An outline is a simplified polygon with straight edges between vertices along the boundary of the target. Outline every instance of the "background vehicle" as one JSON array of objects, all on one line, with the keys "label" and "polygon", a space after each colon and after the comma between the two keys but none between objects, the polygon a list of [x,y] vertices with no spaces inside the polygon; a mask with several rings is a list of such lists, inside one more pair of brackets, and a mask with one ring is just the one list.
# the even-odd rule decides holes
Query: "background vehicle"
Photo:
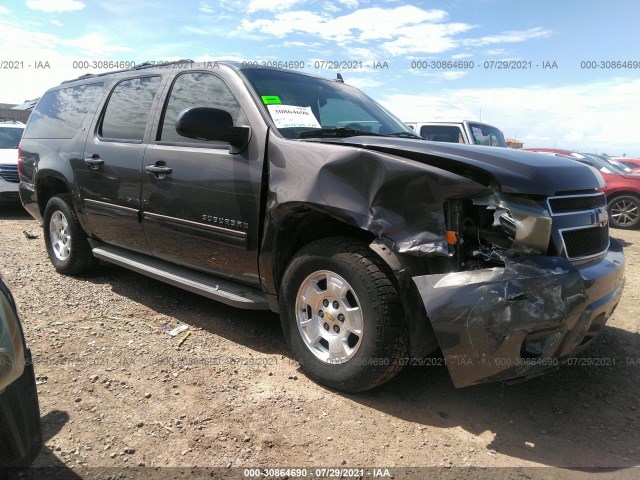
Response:
[{"label": "background vehicle", "polygon": [[606,185],[602,190],[607,198],[607,208],[609,215],[609,220],[612,227],[627,229],[638,228],[640,224],[640,175],[633,172],[628,172],[617,166],[615,161],[599,158],[600,156],[589,154],[582,154],[562,149],[528,148],[524,150],[541,153],[569,157],[596,168],[604,178]]},{"label": "background vehicle", "polygon": [[39,407],[31,354],[27,347],[14,300],[4,279],[0,274],[0,476],[2,476],[2,468],[25,466],[33,461],[41,449],[43,442]]},{"label": "background vehicle", "polygon": [[605,155],[590,153],[584,153],[582,152],[578,154],[584,156],[582,157],[598,159],[599,160],[609,167],[613,167],[615,171],[621,171],[628,174],[634,173],[632,169],[613,158],[609,157]]},{"label": "background vehicle", "polygon": [[[48,90],[40,99],[23,135],[20,159],[20,193],[25,208],[43,223],[44,240],[52,264],[63,275],[89,271],[100,258],[236,307],[279,311],[285,338],[294,356],[308,376],[332,388],[350,392],[368,390],[392,378],[412,358],[421,358],[441,348],[455,386],[536,375],[588,344],[617,306],[623,287],[624,259],[620,245],[610,239],[600,175],[573,160],[539,159],[539,155],[507,149],[427,142],[365,94],[343,82],[286,70],[243,67],[233,63],[167,64],[80,77]],[[522,362],[523,357],[548,358],[547,362]],[[582,312],[577,320],[564,313]],[[490,286],[489,295],[477,285]]]},{"label": "background vehicle", "polygon": [[470,144],[503,147],[507,147],[503,134],[498,128],[488,124],[480,122],[467,120],[461,120],[459,121],[406,122],[405,123],[418,133],[422,137],[427,140],[442,142]]},{"label": "background vehicle", "polygon": [[619,157],[611,157],[612,159],[617,161],[622,164],[634,171],[640,170],[640,159],[635,158]]},{"label": "background vehicle", "polygon": [[12,119],[0,117],[0,203],[8,202],[15,203],[19,202],[18,186],[19,182],[18,169],[18,147],[25,125]]}]

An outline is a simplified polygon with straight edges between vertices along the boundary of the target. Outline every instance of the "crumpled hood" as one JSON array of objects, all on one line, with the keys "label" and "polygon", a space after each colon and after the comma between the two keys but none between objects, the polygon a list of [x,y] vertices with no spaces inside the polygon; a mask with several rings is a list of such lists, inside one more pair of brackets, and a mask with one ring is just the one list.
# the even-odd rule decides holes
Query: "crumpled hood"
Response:
[{"label": "crumpled hood", "polygon": [[492,183],[497,183],[498,188],[506,193],[553,195],[563,192],[594,189],[604,187],[604,181],[597,171],[577,161],[547,155],[496,147],[464,145],[397,138],[364,136],[360,137],[312,139],[324,143],[341,144],[391,154],[434,166],[472,179],[488,186]]}]

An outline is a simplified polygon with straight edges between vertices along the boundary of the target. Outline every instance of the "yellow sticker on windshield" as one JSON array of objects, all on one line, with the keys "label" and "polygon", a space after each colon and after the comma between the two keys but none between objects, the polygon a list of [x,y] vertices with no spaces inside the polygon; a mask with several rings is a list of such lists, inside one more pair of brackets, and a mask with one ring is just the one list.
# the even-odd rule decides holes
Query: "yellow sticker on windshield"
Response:
[{"label": "yellow sticker on windshield", "polygon": [[281,104],[281,100],[280,100],[279,96],[267,95],[261,97],[264,104],[268,105],[271,104]]}]

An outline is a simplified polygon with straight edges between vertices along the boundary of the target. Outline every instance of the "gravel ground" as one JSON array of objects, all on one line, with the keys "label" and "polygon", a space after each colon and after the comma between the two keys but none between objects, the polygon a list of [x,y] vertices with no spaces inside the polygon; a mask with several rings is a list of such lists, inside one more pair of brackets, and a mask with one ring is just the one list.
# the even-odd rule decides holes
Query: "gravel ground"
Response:
[{"label": "gravel ground", "polygon": [[[306,378],[288,352],[276,314],[237,310],[105,263],[91,276],[74,278],[58,275],[47,258],[39,225],[20,208],[1,207],[0,212],[0,268],[15,295],[34,358],[46,444],[34,465],[61,467],[78,471],[90,467],[373,467],[437,467],[439,472],[455,471],[458,478],[470,470],[455,467],[561,467],[559,478],[601,466],[618,475],[640,464],[640,347],[638,327],[640,232],[613,230],[613,236],[624,243],[627,257],[627,283],[622,302],[600,337],[574,364],[521,384],[491,384],[455,390],[444,367],[407,367],[397,378],[372,392],[352,396],[327,390]],[[173,338],[166,332],[180,325],[189,328]],[[518,469],[517,479],[536,477]],[[24,232],[38,235],[30,240]]]}]

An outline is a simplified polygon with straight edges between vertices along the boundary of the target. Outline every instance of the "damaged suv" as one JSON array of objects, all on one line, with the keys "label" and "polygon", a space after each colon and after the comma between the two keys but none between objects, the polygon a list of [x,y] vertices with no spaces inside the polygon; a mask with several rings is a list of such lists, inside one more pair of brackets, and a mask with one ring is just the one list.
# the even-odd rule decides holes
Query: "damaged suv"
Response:
[{"label": "damaged suv", "polygon": [[45,244],[53,265],[61,274],[77,274],[92,269],[99,258],[236,307],[279,311],[286,340],[296,360],[310,377],[331,388],[352,392],[368,390],[390,379],[405,365],[441,349],[454,384],[459,387],[487,381],[527,378],[559,364],[593,339],[618,305],[624,284],[624,258],[620,245],[610,238],[602,178],[595,170],[573,161],[496,148],[426,142],[369,97],[343,82],[280,69],[246,68],[239,64],[178,62],[81,77],[52,88],[43,95],[29,121],[20,148],[20,194],[25,208],[43,223]]}]

